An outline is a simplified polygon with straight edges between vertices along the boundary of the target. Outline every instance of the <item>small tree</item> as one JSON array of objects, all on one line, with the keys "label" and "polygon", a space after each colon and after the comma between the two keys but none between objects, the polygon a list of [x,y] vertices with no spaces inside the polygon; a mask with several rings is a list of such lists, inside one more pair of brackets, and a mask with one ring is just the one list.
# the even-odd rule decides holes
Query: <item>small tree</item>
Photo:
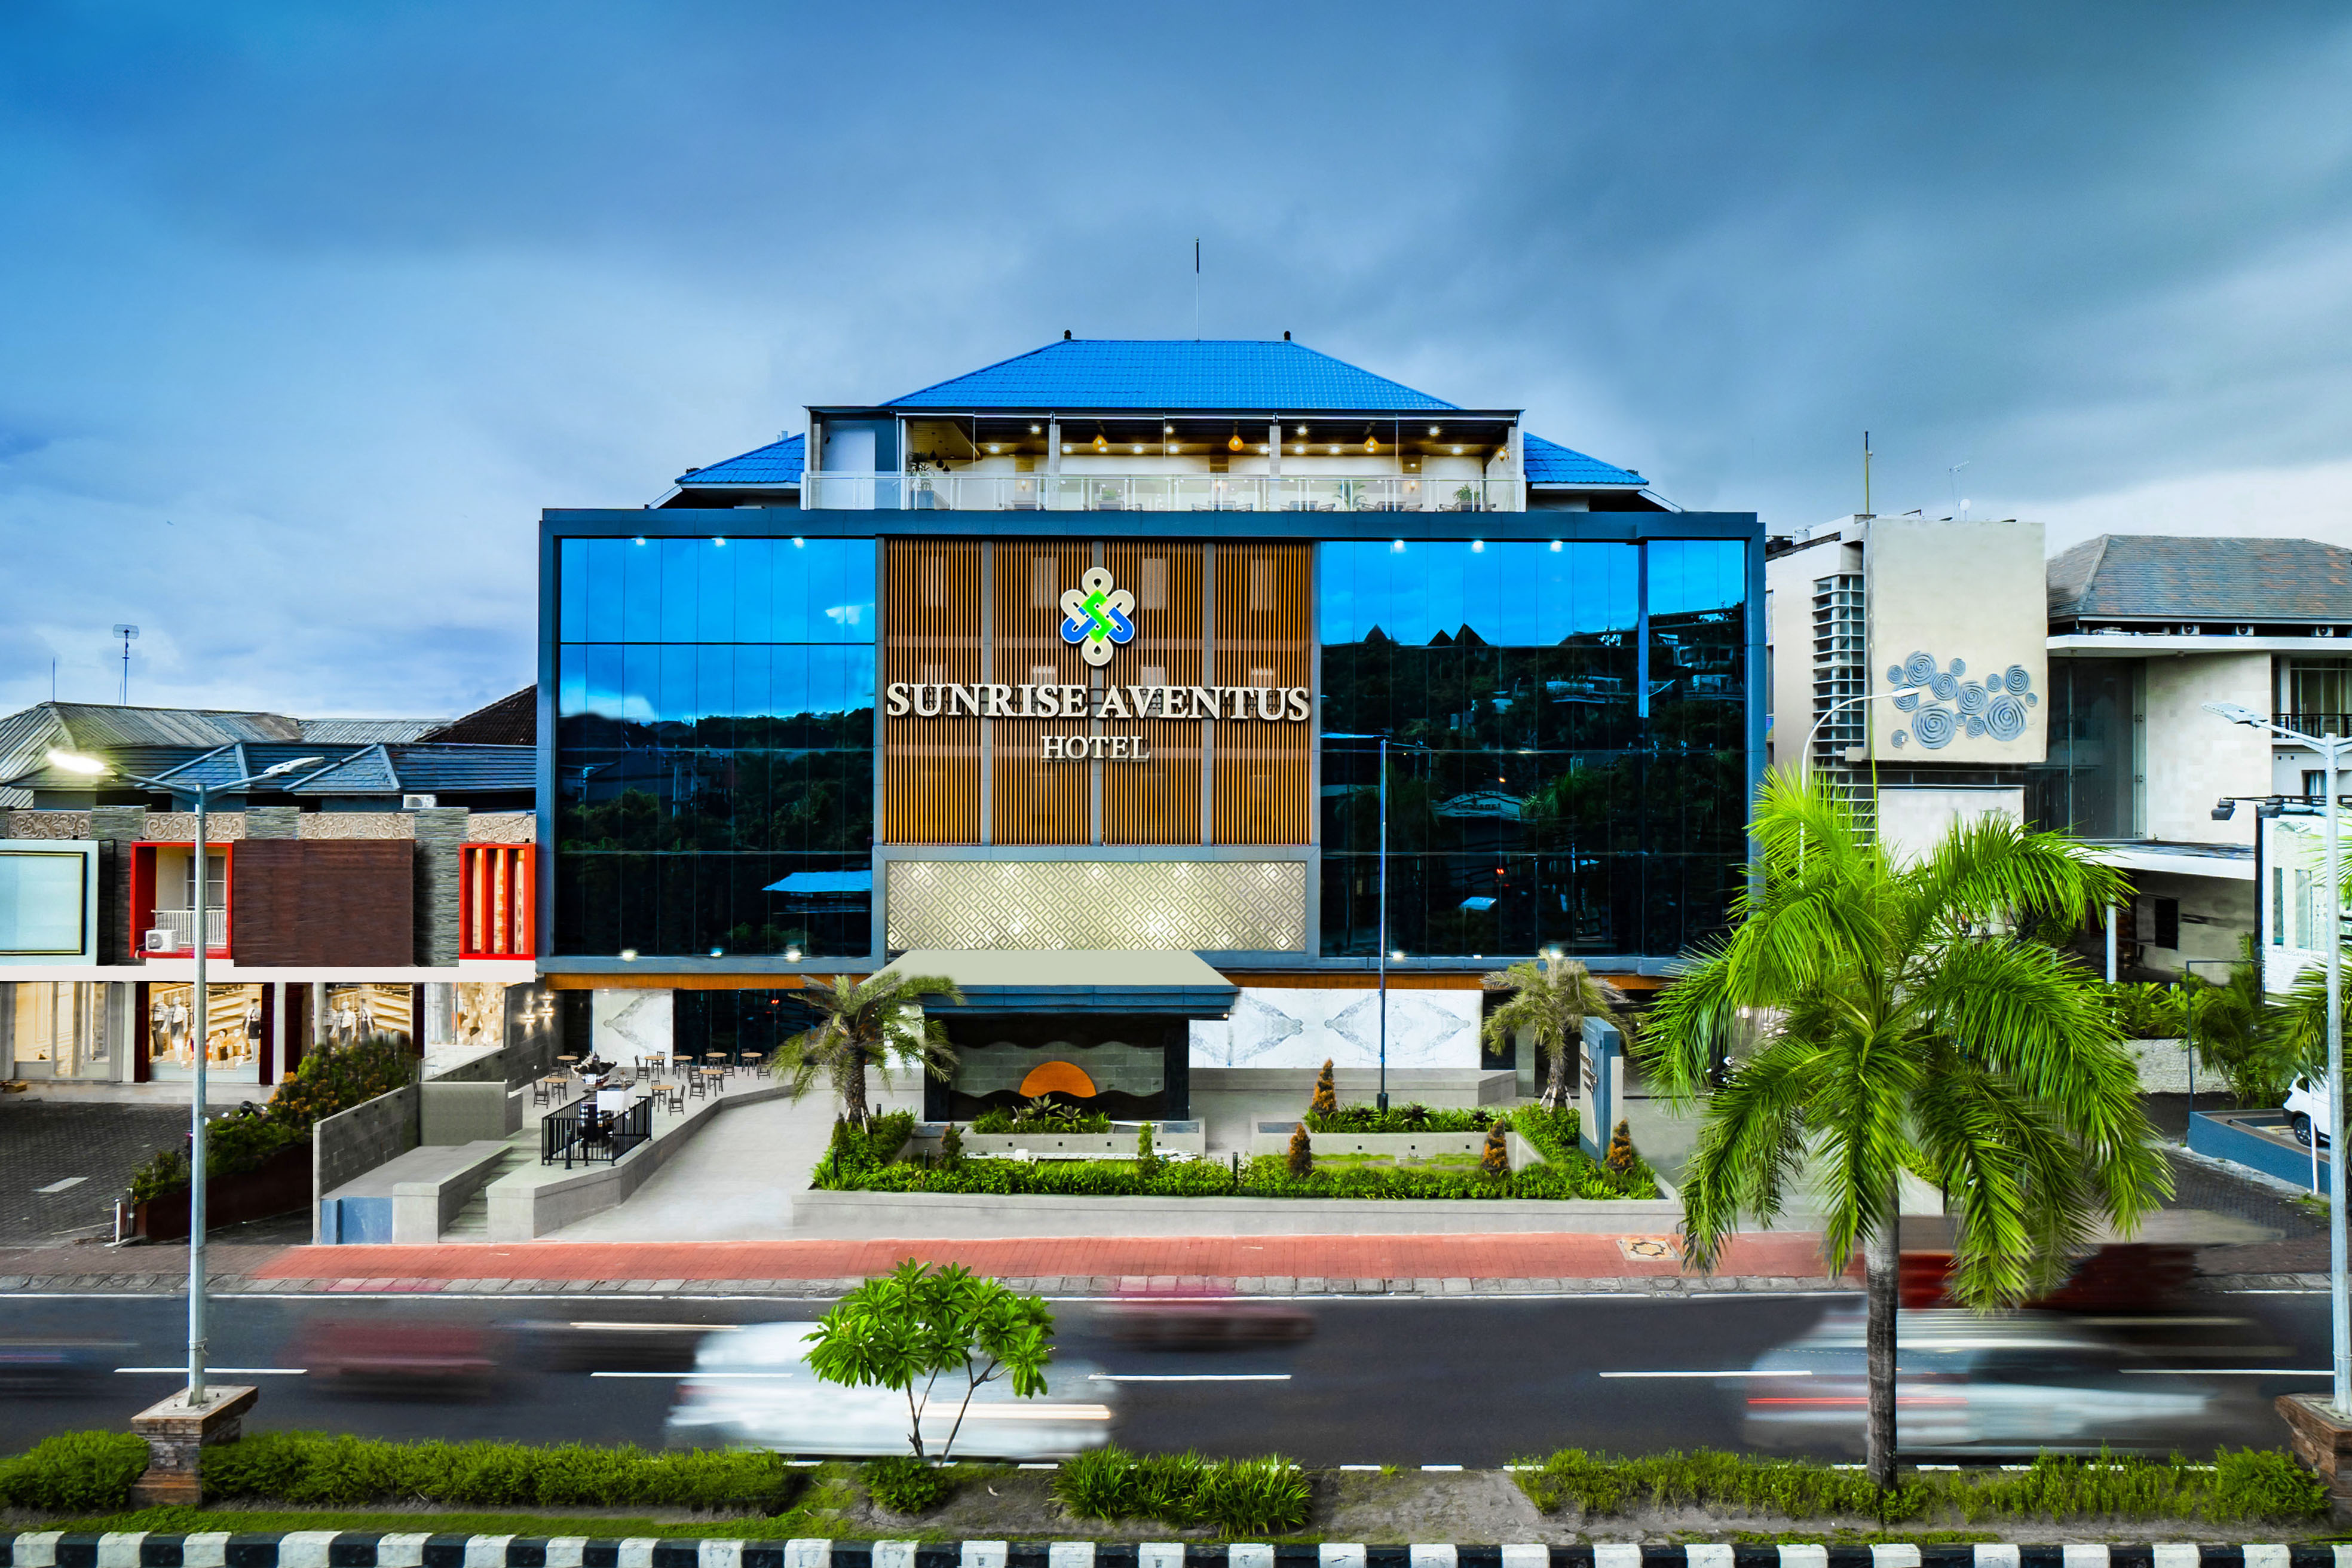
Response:
[{"label": "small tree", "polygon": [[943,1026],[924,1015],[919,999],[936,995],[960,1005],[965,999],[952,978],[881,973],[861,984],[852,975],[812,980],[801,998],[822,1016],[822,1022],[788,1041],[778,1055],[793,1069],[788,1090],[797,1100],[821,1075],[828,1079],[840,1097],[844,1116],[861,1127],[868,1118],[866,1068],[876,1068],[888,1087],[893,1067],[908,1067],[944,1080],[953,1069],[955,1058]]},{"label": "small tree", "polygon": [[1160,1162],[1155,1149],[1153,1123],[1146,1121],[1139,1127],[1137,1144],[1136,1163],[1139,1175],[1148,1176],[1155,1173]]},{"label": "small tree", "polygon": [[940,1156],[941,1167],[951,1169],[961,1167],[964,1155],[961,1133],[957,1125],[950,1121],[943,1131]]},{"label": "small tree", "polygon": [[1296,1126],[1290,1141],[1286,1156],[1286,1165],[1290,1176],[1303,1179],[1311,1174],[1314,1162],[1311,1142],[1307,1127],[1301,1122]]},{"label": "small tree", "polygon": [[1515,992],[1483,1020],[1482,1035],[1489,1049],[1501,1052],[1520,1031],[1528,1031],[1550,1067],[1540,1101],[1545,1110],[1557,1110],[1567,1097],[1569,1063],[1581,1044],[1584,1021],[1592,1016],[1626,1027],[1618,1011],[1628,1003],[1624,994],[1614,986],[1592,975],[1582,963],[1549,952],[1538,961],[1524,961],[1482,977],[1486,989]]},{"label": "small tree", "polygon": [[[909,1258],[888,1275],[868,1279],[819,1320],[807,1362],[820,1380],[844,1386],[880,1386],[901,1392],[908,1400],[910,1444],[915,1459],[945,1465],[973,1396],[986,1384],[1005,1377],[1016,1397],[1033,1398],[1045,1392],[1054,1317],[1041,1297],[1016,1295],[996,1280],[977,1277],[958,1264],[933,1268]],[[920,1420],[941,1376],[965,1380],[954,1421],[935,1458],[925,1450]]]},{"label": "small tree", "polygon": [[1488,1128],[1481,1156],[1480,1168],[1482,1173],[1490,1176],[1507,1175],[1509,1170],[1506,1136],[1508,1130],[1507,1122],[1498,1121]]},{"label": "small tree", "polygon": [[1322,1065],[1316,1080],[1309,1110],[1311,1115],[1327,1117],[1336,1115],[1339,1109],[1336,1094],[1333,1060],[1328,1058]]},{"label": "small tree", "polygon": [[1630,1133],[1630,1123],[1622,1119],[1616,1125],[1604,1153],[1604,1164],[1611,1173],[1622,1177],[1631,1175],[1635,1168],[1637,1156]]}]

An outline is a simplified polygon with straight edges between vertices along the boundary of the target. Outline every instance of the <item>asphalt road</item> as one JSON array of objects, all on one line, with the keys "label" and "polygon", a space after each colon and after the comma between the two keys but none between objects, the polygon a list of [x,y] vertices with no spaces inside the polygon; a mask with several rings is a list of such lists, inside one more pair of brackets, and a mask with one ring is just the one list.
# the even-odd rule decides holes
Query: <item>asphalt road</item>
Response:
[{"label": "asphalt road", "polygon": [[[1239,1456],[1278,1451],[1310,1464],[1490,1465],[1568,1445],[1629,1452],[1740,1444],[1737,1385],[1705,1377],[1603,1377],[1607,1373],[1736,1370],[1813,1324],[1832,1304],[1827,1297],[1539,1299],[1310,1300],[1314,1331],[1299,1342],[1214,1351],[1149,1349],[1110,1339],[1093,1302],[1058,1303],[1060,1354],[1090,1360],[1122,1380],[1116,1440],[1135,1447]],[[264,1390],[247,1428],[330,1430],[395,1437],[486,1437],[661,1445],[665,1415],[698,1326],[814,1318],[823,1304],[685,1297],[659,1300],[544,1296],[533,1298],[227,1298],[213,1303],[212,1360],[221,1382],[255,1382]],[[184,1357],[184,1303],[166,1297],[0,1297],[0,1364],[11,1347],[81,1343],[88,1369],[55,1392],[0,1391],[0,1451],[14,1451],[54,1431],[122,1426],[131,1413],[181,1385],[177,1372],[114,1370],[178,1366]],[[2235,1294],[2191,1300],[2156,1363],[2199,1368],[2310,1368],[2326,1365],[2324,1296]],[[492,1357],[495,1369],[440,1392],[411,1374],[373,1390],[331,1374],[338,1359],[384,1348]],[[2323,1380],[2266,1375],[2230,1379],[2244,1394],[2237,1422],[2210,1432],[2213,1443],[2275,1445],[2280,1434],[2264,1411],[2271,1394],[2322,1385]],[[562,1325],[624,1321],[684,1326],[619,1340],[654,1350],[624,1352],[592,1331],[528,1328],[533,1319]]]}]

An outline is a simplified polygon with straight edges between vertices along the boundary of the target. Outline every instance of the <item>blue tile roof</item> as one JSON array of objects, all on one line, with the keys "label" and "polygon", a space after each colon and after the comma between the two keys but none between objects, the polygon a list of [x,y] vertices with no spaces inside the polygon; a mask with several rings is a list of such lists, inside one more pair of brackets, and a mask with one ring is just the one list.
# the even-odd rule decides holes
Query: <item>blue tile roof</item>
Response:
[{"label": "blue tile roof", "polygon": [[885,407],[956,410],[986,408],[1201,409],[1397,411],[1452,410],[1457,406],[1291,342],[1211,340],[1065,340],[898,398]]},{"label": "blue tile roof", "polygon": [[674,481],[680,485],[717,485],[798,486],[804,466],[804,435],[791,435],[771,444],[703,468],[688,470]]},{"label": "blue tile roof", "polygon": [[1615,466],[1528,432],[1523,437],[1525,479],[1535,485],[1641,485],[1646,482],[1639,473]]}]

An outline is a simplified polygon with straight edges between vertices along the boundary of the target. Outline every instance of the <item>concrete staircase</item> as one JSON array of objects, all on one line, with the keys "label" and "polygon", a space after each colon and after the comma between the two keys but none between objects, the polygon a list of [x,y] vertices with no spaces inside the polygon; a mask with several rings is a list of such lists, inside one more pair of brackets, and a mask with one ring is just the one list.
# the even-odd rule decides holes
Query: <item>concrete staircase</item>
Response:
[{"label": "concrete staircase", "polygon": [[532,1149],[511,1145],[495,1167],[488,1172],[481,1184],[442,1232],[441,1239],[445,1241],[488,1241],[488,1192],[492,1184],[535,1157]]}]

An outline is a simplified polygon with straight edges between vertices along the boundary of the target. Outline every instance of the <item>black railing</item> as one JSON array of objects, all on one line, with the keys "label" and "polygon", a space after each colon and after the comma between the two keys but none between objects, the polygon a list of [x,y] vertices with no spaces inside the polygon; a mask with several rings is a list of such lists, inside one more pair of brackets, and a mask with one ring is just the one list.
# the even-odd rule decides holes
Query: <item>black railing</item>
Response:
[{"label": "black railing", "polygon": [[652,1100],[643,1096],[617,1114],[599,1111],[592,1096],[550,1112],[541,1121],[541,1164],[553,1164],[560,1156],[566,1169],[577,1163],[614,1162],[651,1139]]},{"label": "black railing", "polygon": [[2352,714],[2338,712],[2280,712],[2273,715],[2273,722],[2280,726],[2315,736],[2352,736]]}]

